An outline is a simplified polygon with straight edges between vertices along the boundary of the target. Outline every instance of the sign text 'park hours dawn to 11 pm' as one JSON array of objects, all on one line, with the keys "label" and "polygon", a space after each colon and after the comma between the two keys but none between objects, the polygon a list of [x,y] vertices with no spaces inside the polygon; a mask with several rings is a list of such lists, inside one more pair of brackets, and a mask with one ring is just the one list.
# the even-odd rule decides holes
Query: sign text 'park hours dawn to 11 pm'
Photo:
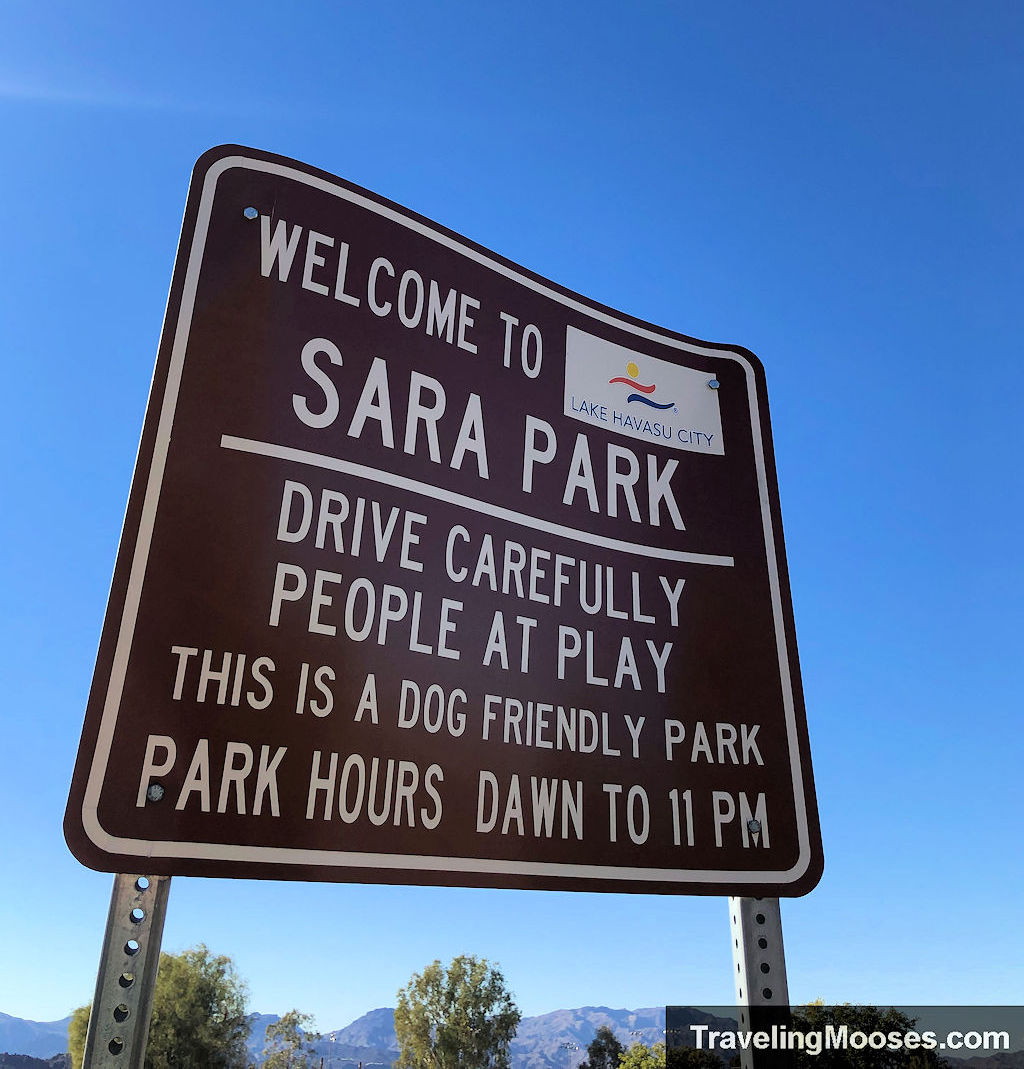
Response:
[{"label": "sign text 'park hours dawn to 11 pm'", "polygon": [[584,299],[409,211],[319,170],[264,152],[229,145],[205,153],[194,170],[163,334],[65,822],[70,848],[88,866],[114,872],[695,894],[799,895],[816,885],[822,862],[762,366],[751,353],[660,329]]}]

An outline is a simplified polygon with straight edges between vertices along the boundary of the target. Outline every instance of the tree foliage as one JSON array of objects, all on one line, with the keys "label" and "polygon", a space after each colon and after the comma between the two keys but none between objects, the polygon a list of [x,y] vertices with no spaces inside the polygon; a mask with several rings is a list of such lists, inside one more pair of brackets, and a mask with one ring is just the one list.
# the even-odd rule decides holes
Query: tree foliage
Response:
[{"label": "tree foliage", "polygon": [[267,1026],[265,1033],[267,1045],[264,1049],[264,1059],[261,1069],[302,1069],[313,1064],[314,1049],[312,1045],[321,1037],[319,1033],[311,1030],[313,1017],[293,1009],[284,1014],[278,1021]]},{"label": "tree foliage", "polygon": [[400,1050],[397,1066],[408,1069],[509,1069],[509,1047],[521,1017],[499,969],[483,959],[460,954],[445,969],[437,959],[420,974],[414,974],[397,995],[398,1003],[395,1013],[395,1027]]},{"label": "tree foliage", "polygon": [[618,1069],[620,1056],[625,1049],[611,1028],[606,1025],[601,1025],[597,1031],[595,1037],[587,1047],[587,1059],[580,1064],[579,1069]]},{"label": "tree foliage", "polygon": [[687,1046],[672,1046],[666,1050],[666,1061],[667,1069],[724,1069],[725,1061],[711,1050],[699,1049]]},{"label": "tree foliage", "polygon": [[[793,1031],[823,1033],[830,1027],[837,1030],[845,1026],[850,1032],[877,1033],[884,1035],[894,1032],[904,1035],[915,1030],[916,1019],[893,1008],[846,1004],[826,1007],[821,1001],[792,1009],[792,1027]],[[797,1069],[902,1069],[938,1069],[949,1064],[933,1050],[858,1050],[848,1047],[837,1049],[826,1049],[816,1055],[806,1050],[794,1050],[794,1064]]]},{"label": "tree foliage", "polygon": [[68,1040],[72,1069],[81,1069],[84,1058],[84,1053],[90,1013],[90,1005],[84,1005],[74,1010],[69,1023],[69,1031]]},{"label": "tree foliage", "polygon": [[[201,944],[178,955],[162,953],[154,990],[152,1012],[145,1062],[146,1069],[243,1069],[247,1064],[246,1041],[249,1029],[246,1008],[247,992],[230,957],[213,955],[205,945]],[[74,1012],[68,1033],[73,1069],[81,1069],[90,1007],[85,1005]]]},{"label": "tree foliage", "polygon": [[245,1066],[247,1059],[248,1020],[246,1011],[247,989],[237,974],[232,958],[223,955],[213,956],[205,945],[201,944],[178,955],[161,954],[146,1056],[146,1069],[233,1069]]},{"label": "tree foliage", "polygon": [[619,1056],[619,1069],[666,1069],[666,1047],[662,1040],[649,1047],[641,1042],[635,1042]]}]

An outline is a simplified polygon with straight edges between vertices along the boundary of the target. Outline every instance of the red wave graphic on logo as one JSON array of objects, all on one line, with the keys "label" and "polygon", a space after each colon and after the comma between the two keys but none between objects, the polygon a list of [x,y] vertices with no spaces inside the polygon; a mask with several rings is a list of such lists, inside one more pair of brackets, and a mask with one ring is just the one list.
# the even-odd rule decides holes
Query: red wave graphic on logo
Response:
[{"label": "red wave graphic on logo", "polygon": [[648,395],[654,392],[656,388],[654,384],[647,386],[641,384],[631,379],[624,377],[616,377],[610,380],[608,384],[620,383],[628,385]]}]

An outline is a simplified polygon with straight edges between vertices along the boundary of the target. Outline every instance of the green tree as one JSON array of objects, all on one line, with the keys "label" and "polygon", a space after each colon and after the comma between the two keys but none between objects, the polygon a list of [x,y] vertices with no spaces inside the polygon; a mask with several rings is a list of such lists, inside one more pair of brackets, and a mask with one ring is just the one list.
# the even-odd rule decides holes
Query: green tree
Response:
[{"label": "green tree", "polygon": [[437,959],[420,974],[414,974],[399,992],[394,1024],[401,1052],[396,1066],[405,1069],[509,1069],[508,1049],[521,1017],[499,969],[484,959],[461,955],[452,960],[446,970]]},{"label": "green tree", "polygon": [[[230,957],[213,955],[205,945],[201,944],[178,955],[162,953],[154,990],[152,1013],[145,1062],[146,1069],[243,1069],[247,1064],[246,1041],[249,1029],[246,1008],[247,991]],[[84,1053],[85,1037],[90,1007],[85,1005],[74,1012],[69,1030],[73,1069],[80,1069]]]},{"label": "green tree", "polygon": [[649,1047],[641,1042],[635,1042],[619,1056],[619,1069],[666,1069],[666,1047],[662,1040]]},{"label": "green tree", "polygon": [[293,1009],[284,1014],[278,1021],[267,1026],[265,1032],[267,1044],[264,1050],[264,1059],[261,1069],[304,1069],[314,1063],[311,1060],[316,1053],[312,1045],[320,1038],[320,1033],[311,1030],[313,1017]]},{"label": "green tree", "polygon": [[249,1030],[246,1010],[247,990],[231,958],[221,955],[213,956],[205,945],[200,944],[177,955],[161,954],[146,1056],[146,1069],[233,1069],[246,1066],[247,1057],[246,1042]]},{"label": "green tree", "polygon": [[85,1005],[75,1009],[70,1020],[68,1040],[72,1069],[81,1069],[84,1058],[84,1053],[91,1006]]},{"label": "green tree", "polygon": [[620,1056],[625,1049],[610,1027],[603,1025],[597,1029],[595,1037],[587,1047],[587,1059],[579,1065],[579,1069],[618,1069]]},{"label": "green tree", "polygon": [[685,1046],[672,1046],[666,1050],[667,1069],[724,1069],[725,1063],[722,1058],[717,1055],[712,1051]]},{"label": "green tree", "polygon": [[[891,1008],[847,1004],[828,1006],[819,1001],[802,1007],[793,1007],[791,1027],[793,1031],[820,1034],[831,1028],[839,1031],[845,1025],[849,1032],[878,1033],[885,1035],[891,1032],[903,1034],[915,1030],[916,1019]],[[794,1066],[798,1069],[903,1069],[938,1069],[948,1064],[933,1050],[858,1050],[848,1047],[837,1049],[826,1049],[816,1055],[806,1049],[794,1051]]]}]

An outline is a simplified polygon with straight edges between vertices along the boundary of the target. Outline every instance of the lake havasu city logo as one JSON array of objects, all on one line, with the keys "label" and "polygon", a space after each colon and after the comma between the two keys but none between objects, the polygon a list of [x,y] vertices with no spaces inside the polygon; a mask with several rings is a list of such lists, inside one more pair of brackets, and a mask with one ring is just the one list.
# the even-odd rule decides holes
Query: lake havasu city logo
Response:
[{"label": "lake havasu city logo", "polygon": [[609,380],[609,385],[622,384],[635,390],[626,398],[627,404],[637,403],[648,406],[653,409],[664,411],[670,409],[677,411],[674,401],[669,401],[662,403],[653,400],[651,396],[657,388],[655,384],[645,385],[636,380],[640,373],[639,366],[632,360],[626,366],[626,377],[618,376]]},{"label": "lake havasu city logo", "polygon": [[718,394],[709,385],[708,373],[642,354],[571,327],[567,327],[564,415],[638,440],[685,450],[721,455],[725,454]]}]

